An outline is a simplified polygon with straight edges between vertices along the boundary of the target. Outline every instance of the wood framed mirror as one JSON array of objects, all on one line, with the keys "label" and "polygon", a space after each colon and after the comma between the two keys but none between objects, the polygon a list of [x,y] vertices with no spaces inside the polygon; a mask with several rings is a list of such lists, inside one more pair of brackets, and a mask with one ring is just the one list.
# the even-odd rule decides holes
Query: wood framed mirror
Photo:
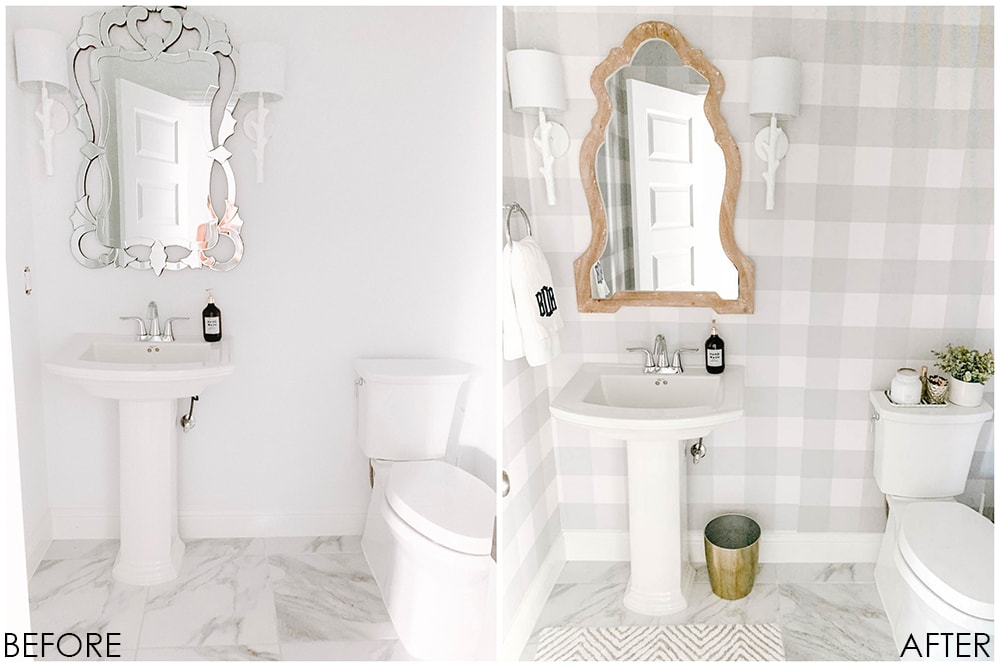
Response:
[{"label": "wood framed mirror", "polygon": [[735,243],[734,217],[741,176],[741,157],[719,108],[725,84],[720,71],[673,26],[661,21],[641,22],[595,69],[590,80],[598,108],[581,148],[580,169],[592,222],[591,244],[574,263],[578,308],[582,312],[614,312],[623,306],[684,306],[709,307],[719,313],[753,313],[754,265]]}]

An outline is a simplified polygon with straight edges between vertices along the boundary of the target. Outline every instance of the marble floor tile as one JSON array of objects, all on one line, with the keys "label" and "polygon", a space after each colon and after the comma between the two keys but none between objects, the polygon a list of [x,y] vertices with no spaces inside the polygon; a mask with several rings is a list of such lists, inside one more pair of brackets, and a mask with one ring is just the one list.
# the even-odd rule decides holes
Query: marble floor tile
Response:
[{"label": "marble floor tile", "polygon": [[296,555],[320,553],[361,553],[361,536],[351,536],[296,537],[288,537],[266,538],[265,542],[268,555]]},{"label": "marble floor tile", "polygon": [[43,632],[84,634],[88,632],[107,633],[119,633],[119,641],[123,649],[133,649],[138,645],[144,605],[147,597],[147,588],[116,582],[112,576],[113,557],[96,560],[67,559],[42,561],[28,583],[29,603],[33,632]]},{"label": "marble floor tile", "polygon": [[553,589],[539,617],[535,630],[552,626],[614,626],[637,625],[658,625],[658,617],[638,614],[625,608],[622,601],[627,584],[620,582],[576,584],[557,584]]},{"label": "marble floor tile", "polygon": [[756,583],[748,595],[738,600],[727,600],[720,598],[713,593],[709,583],[694,583],[688,594],[688,608],[677,614],[658,618],[658,624],[663,625],[692,624],[751,624],[776,623],[779,619],[779,598],[777,585]]},{"label": "marble floor tile", "polygon": [[294,661],[408,661],[412,659],[398,640],[356,640],[354,641],[331,641],[283,643],[281,647],[283,660]]},{"label": "marble floor tile", "polygon": [[267,561],[264,556],[241,556],[246,545],[195,545],[186,555],[178,578],[174,581],[150,587],[139,646],[143,648],[162,647],[269,645],[278,643],[277,627]]},{"label": "marble floor tile", "polygon": [[630,564],[626,561],[569,561],[565,565],[556,582],[562,584],[585,583],[627,583],[630,573]]},{"label": "marble floor tile", "polygon": [[639,615],[625,609],[622,601],[628,575],[627,563],[571,562],[564,568],[521,655],[521,660],[531,660],[536,653],[541,629],[545,627],[573,625],[582,626],[655,625],[691,623],[726,624],[777,623],[782,627],[787,660],[898,660],[891,636],[891,631],[873,580],[873,564],[761,564],[751,594],[739,600],[725,601],[712,593],[706,565],[696,566],[695,580],[690,590],[687,609],[677,614],[657,617]]},{"label": "marble floor tile", "polygon": [[279,645],[235,646],[204,646],[161,648],[141,648],[136,651],[135,660],[142,661],[277,661],[282,659]]},{"label": "marble floor tile", "polygon": [[119,540],[103,539],[71,539],[69,540],[53,540],[41,560],[52,560],[75,559],[95,560],[111,558],[115,558],[118,552]]},{"label": "marble floor tile", "polygon": [[375,581],[361,553],[333,553],[329,554],[283,555],[269,556],[280,642],[397,639],[396,635]]},{"label": "marble floor tile", "polygon": [[185,553],[185,560],[190,559],[201,560],[215,558],[232,558],[244,556],[266,556],[265,538],[201,538],[195,539],[189,538],[184,540],[186,546]]},{"label": "marble floor tile", "polygon": [[127,648],[122,647],[115,650],[115,657],[97,657],[95,656],[87,657],[82,654],[77,656],[62,656],[57,653],[53,654],[46,653],[45,657],[37,658],[41,661],[90,661],[94,662],[99,661],[125,661],[132,662],[136,660],[136,648]]},{"label": "marble floor tile", "polygon": [[835,563],[831,564],[809,563],[785,563],[777,565],[778,583],[874,583],[874,563]]},{"label": "marble floor tile", "polygon": [[786,659],[790,661],[813,660],[835,661],[898,660],[891,634],[891,629],[874,584],[851,584],[826,583],[822,584],[779,584],[779,607]]}]

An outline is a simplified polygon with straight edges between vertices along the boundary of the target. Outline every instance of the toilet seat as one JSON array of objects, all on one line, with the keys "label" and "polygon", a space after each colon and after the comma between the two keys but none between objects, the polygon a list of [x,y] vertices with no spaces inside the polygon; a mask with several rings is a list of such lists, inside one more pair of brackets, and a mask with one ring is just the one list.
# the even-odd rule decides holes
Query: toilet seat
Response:
[{"label": "toilet seat", "polygon": [[931,501],[912,504],[906,508],[901,517],[898,540],[899,552],[913,573],[939,597],[950,605],[969,615],[990,620],[994,619],[993,596],[993,524],[970,508],[960,503]]},{"label": "toilet seat", "polygon": [[440,460],[395,462],[386,483],[385,496],[388,504],[398,516],[415,530],[434,542],[458,552],[474,555],[489,555],[492,548],[492,529],[496,506],[495,494],[484,482],[459,468]]}]

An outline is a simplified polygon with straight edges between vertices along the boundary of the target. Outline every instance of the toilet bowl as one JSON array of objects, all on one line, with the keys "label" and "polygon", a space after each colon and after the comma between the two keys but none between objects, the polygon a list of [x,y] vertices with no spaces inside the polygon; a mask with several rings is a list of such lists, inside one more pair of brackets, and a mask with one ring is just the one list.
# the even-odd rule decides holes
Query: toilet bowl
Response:
[{"label": "toilet bowl", "polygon": [[970,508],[952,499],[919,500],[889,497],[889,519],[875,568],[876,583],[893,631],[894,640],[901,659],[992,658],[994,612],[993,605],[993,523]]},{"label": "toilet bowl", "polygon": [[445,360],[359,360],[354,364],[360,378],[358,394],[359,438],[362,449],[371,457],[373,484],[361,546],[401,643],[412,657],[424,660],[470,660],[495,658],[492,604],[496,565],[491,556],[496,499],[494,491],[475,476],[442,460],[460,386],[468,374],[468,366]]},{"label": "toilet bowl", "polygon": [[373,573],[395,628],[408,653],[415,658],[426,660],[466,660],[490,657],[478,654],[484,643],[490,643],[487,607],[494,565],[491,555],[495,496],[488,486],[471,475],[442,461],[397,462],[376,462],[375,482],[362,539],[362,549]]},{"label": "toilet bowl", "polygon": [[964,489],[981,426],[993,413],[989,404],[973,408],[954,406],[934,407],[894,406],[882,392],[872,392],[876,481],[886,496],[889,513],[875,568],[875,581],[892,629],[894,642],[901,659],[993,659],[993,614],[994,524],[953,497]]}]

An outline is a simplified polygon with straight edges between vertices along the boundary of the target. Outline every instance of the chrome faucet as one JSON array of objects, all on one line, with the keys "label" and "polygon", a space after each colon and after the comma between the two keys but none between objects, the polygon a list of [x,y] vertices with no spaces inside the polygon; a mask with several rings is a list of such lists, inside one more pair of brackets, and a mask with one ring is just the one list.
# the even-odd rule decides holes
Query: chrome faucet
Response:
[{"label": "chrome faucet", "polygon": [[186,317],[173,317],[167,318],[164,328],[161,331],[157,305],[155,301],[150,301],[147,306],[147,310],[148,328],[146,322],[141,317],[135,316],[123,316],[119,318],[122,320],[134,320],[138,322],[139,330],[136,340],[143,342],[171,342],[175,340],[172,322],[176,320],[186,320],[190,318]]},{"label": "chrome faucet", "polygon": [[147,318],[149,321],[149,334],[152,340],[162,335],[161,333],[157,305],[155,301],[150,301],[147,306]]},{"label": "chrome faucet", "polygon": [[679,348],[673,352],[669,366],[667,362],[666,341],[662,335],[656,335],[652,352],[643,347],[628,347],[625,351],[634,352],[644,352],[645,360],[642,373],[649,374],[676,374],[684,372],[681,354],[687,352],[697,352],[700,348]]},{"label": "chrome faucet", "polygon": [[656,366],[660,368],[666,367],[666,358],[667,354],[666,349],[666,343],[665,338],[659,334],[654,339],[653,355]]}]

